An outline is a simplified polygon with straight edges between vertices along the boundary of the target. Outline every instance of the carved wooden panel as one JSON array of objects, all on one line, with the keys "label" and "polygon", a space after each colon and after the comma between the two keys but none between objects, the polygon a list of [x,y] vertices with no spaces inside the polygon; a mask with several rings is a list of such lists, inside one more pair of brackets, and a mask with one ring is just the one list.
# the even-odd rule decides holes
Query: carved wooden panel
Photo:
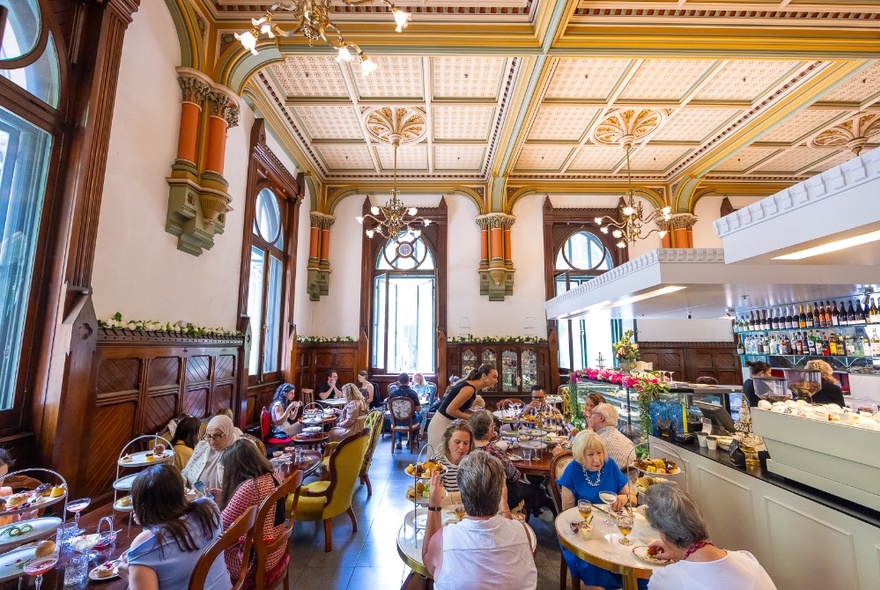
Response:
[{"label": "carved wooden panel", "polygon": [[216,357],[215,364],[214,375],[215,381],[234,378],[235,374],[235,368],[236,358],[231,355],[221,355]]},{"label": "carved wooden panel", "polygon": [[211,400],[210,415],[214,415],[221,409],[232,407],[232,403],[233,385],[225,385],[215,386]]},{"label": "carved wooden panel", "polygon": [[96,390],[99,394],[104,393],[127,391],[135,391],[139,390],[141,361],[136,358],[127,358],[125,359],[110,359],[105,361],[101,364],[96,383]]},{"label": "carved wooden panel", "polygon": [[183,406],[183,412],[198,418],[205,418],[210,416],[210,409],[208,406],[208,389],[203,387],[199,387],[191,389],[186,389],[184,393]]},{"label": "carved wooden panel", "polygon": [[673,379],[693,382],[699,377],[712,377],[718,380],[719,384],[732,385],[741,383],[740,373],[733,343],[711,342],[639,342],[641,360],[654,363],[654,369],[674,371]]},{"label": "carved wooden panel", "polygon": [[181,359],[177,357],[159,357],[151,360],[149,368],[149,378],[148,380],[150,387],[156,387],[164,385],[179,385]]},{"label": "carved wooden panel", "polygon": [[210,377],[210,371],[211,357],[207,356],[193,356],[188,359],[186,369],[186,380],[188,384],[199,382],[207,382]]},{"label": "carved wooden panel", "polygon": [[[94,504],[101,504],[100,499],[109,497],[113,491],[111,485],[115,478],[118,456],[125,444],[133,438],[136,405],[132,400],[127,403],[120,403],[96,408],[92,416],[92,434],[83,446],[87,449],[86,470],[76,494],[93,498]],[[75,440],[65,444],[78,444]]]},{"label": "carved wooden panel", "polygon": [[171,394],[157,395],[151,395],[147,397],[142,414],[142,421],[141,430],[144,432],[157,432],[163,430],[165,426],[172,418],[176,416],[177,396],[177,390]]}]

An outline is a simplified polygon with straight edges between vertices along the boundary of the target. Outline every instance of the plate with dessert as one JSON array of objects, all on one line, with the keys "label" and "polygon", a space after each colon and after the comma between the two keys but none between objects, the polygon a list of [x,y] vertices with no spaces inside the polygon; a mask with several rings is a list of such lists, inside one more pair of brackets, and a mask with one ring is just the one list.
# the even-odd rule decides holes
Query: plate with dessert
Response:
[{"label": "plate with dessert", "polygon": [[139,473],[133,473],[117,480],[113,484],[113,488],[120,491],[127,491],[131,490],[134,481],[138,474]]},{"label": "plate with dessert", "polygon": [[33,490],[24,491],[0,498],[0,514],[4,515],[13,514],[44,508],[61,501],[66,497],[67,490],[63,484],[57,486],[47,483],[43,483]]},{"label": "plate with dessert", "polygon": [[133,511],[132,498],[129,494],[116,500],[113,505],[114,510],[122,512],[129,512]]},{"label": "plate with dessert", "polygon": [[22,576],[24,564],[28,561],[35,558],[37,546],[28,546],[26,547],[20,547],[13,550],[0,556],[0,582]]},{"label": "plate with dessert", "polygon": [[61,518],[55,517],[43,517],[6,525],[0,528],[0,549],[8,546],[17,545],[46,536],[55,532],[62,522]]},{"label": "plate with dessert", "polygon": [[127,467],[142,467],[157,463],[161,463],[169,461],[173,459],[174,454],[172,450],[164,448],[164,445],[157,445],[153,450],[127,454],[120,457],[118,461],[119,465]]},{"label": "plate with dessert", "polygon": [[653,565],[664,566],[674,562],[672,560],[663,558],[661,553],[655,548],[647,546],[637,546],[632,548],[632,552],[636,558],[646,563]]},{"label": "plate with dessert", "polygon": [[88,575],[89,579],[93,581],[101,581],[113,579],[119,576],[118,567],[122,560],[114,560],[105,562],[91,570]]}]

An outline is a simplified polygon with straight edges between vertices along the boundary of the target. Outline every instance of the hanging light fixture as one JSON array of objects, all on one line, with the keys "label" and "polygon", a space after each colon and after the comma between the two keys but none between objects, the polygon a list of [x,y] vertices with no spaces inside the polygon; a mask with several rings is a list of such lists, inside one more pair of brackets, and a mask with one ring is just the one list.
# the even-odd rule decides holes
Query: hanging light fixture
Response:
[{"label": "hanging light fixture", "polygon": [[[347,43],[337,26],[331,20],[331,0],[296,0],[289,3],[276,3],[270,6],[264,16],[259,19],[251,19],[253,27],[250,31],[234,35],[245,49],[255,55],[259,54],[256,48],[259,38],[264,35],[269,38],[282,37],[293,37],[301,33],[308,41],[310,46],[320,40],[338,51],[337,60],[348,62],[352,60],[352,50],[361,61],[362,74],[366,76],[375,71],[376,65],[361,49],[356,43]],[[412,14],[398,8],[389,0],[381,0],[391,11],[396,23],[396,32],[400,32],[407,27]],[[290,30],[283,29],[273,20],[274,14],[280,10],[291,13],[295,20],[295,28]],[[375,0],[340,0],[347,6],[357,6],[371,3]]]},{"label": "hanging light fixture", "polygon": [[666,230],[653,229],[644,232],[644,226],[662,217],[665,221],[669,221],[671,217],[671,207],[667,206],[660,209],[656,209],[644,218],[643,204],[635,201],[631,178],[630,157],[631,143],[625,143],[624,147],[626,151],[626,158],[628,189],[623,202],[619,208],[619,218],[617,219],[607,216],[595,218],[595,223],[600,226],[600,231],[606,234],[610,232],[613,237],[619,240],[616,244],[618,248],[624,248],[640,239],[644,239],[656,232],[662,238],[667,234]]},{"label": "hanging light fixture", "polygon": [[376,225],[369,229],[365,230],[365,234],[371,239],[377,234],[386,239],[397,241],[403,236],[410,235],[414,238],[418,238],[422,231],[411,226],[416,223],[420,223],[427,227],[432,222],[428,219],[417,217],[418,211],[417,207],[406,207],[399,197],[399,192],[396,186],[397,172],[397,153],[400,143],[401,135],[397,133],[392,133],[389,138],[394,151],[393,184],[390,192],[391,197],[385,205],[380,207],[375,205],[371,207],[371,214],[356,217],[357,222],[363,225],[365,220],[372,220]]}]

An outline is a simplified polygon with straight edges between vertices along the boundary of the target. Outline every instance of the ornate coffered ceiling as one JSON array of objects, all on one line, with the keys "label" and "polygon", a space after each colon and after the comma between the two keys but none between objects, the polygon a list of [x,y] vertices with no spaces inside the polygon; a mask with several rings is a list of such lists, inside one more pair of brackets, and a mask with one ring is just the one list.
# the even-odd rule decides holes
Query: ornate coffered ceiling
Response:
[{"label": "ornate coffered ceiling", "polygon": [[300,39],[280,39],[261,48],[260,62],[238,65],[230,56],[238,50],[229,38],[264,7],[227,0],[191,0],[214,26],[218,69],[249,98],[300,163],[321,183],[363,185],[388,181],[392,172],[392,148],[376,138],[382,113],[402,108],[419,120],[414,141],[400,145],[398,167],[403,186],[491,185],[495,178],[541,190],[610,191],[626,181],[623,141],[633,142],[632,167],[635,181],[671,192],[683,182],[702,178],[702,187],[767,195],[766,188],[790,185],[880,145],[880,5],[876,0],[817,2],[790,0],[596,2],[567,0],[428,1],[401,5],[414,13],[408,30],[395,35],[390,17],[382,6],[342,7],[333,18],[348,38],[359,43],[374,59],[379,70],[367,78],[320,47],[310,48]]}]

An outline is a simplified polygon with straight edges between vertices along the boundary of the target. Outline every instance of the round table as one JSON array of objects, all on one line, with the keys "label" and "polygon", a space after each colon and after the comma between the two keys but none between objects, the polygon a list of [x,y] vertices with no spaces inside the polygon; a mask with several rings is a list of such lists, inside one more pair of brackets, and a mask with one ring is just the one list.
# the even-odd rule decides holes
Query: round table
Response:
[{"label": "round table", "polygon": [[659,534],[649,526],[646,519],[638,511],[634,512],[635,520],[633,530],[629,537],[633,545],[626,546],[619,543],[622,536],[615,525],[608,525],[603,522],[607,516],[599,507],[604,505],[593,504],[592,536],[589,540],[571,530],[570,523],[583,520],[575,507],[564,511],[555,519],[555,526],[558,537],[562,546],[581,559],[605,570],[623,575],[623,590],[638,590],[637,578],[648,579],[654,570],[666,566],[654,565],[640,560],[633,555],[632,548],[647,545],[659,538]]},{"label": "round table", "polygon": [[[422,562],[422,552],[424,537],[424,529],[420,528],[416,529],[415,520],[417,516],[428,515],[427,507],[421,507],[407,513],[404,518],[404,522],[399,530],[397,540],[397,549],[399,555],[405,564],[418,574],[431,580],[431,576]],[[452,501],[444,501],[441,518],[444,526],[457,523],[458,519],[451,508],[446,508],[452,505]]]},{"label": "round table", "polygon": [[301,446],[312,449],[319,450],[323,450],[324,446],[328,443],[330,438],[329,433],[324,432],[319,434],[316,436],[298,434],[293,437],[293,444],[297,446]]}]

